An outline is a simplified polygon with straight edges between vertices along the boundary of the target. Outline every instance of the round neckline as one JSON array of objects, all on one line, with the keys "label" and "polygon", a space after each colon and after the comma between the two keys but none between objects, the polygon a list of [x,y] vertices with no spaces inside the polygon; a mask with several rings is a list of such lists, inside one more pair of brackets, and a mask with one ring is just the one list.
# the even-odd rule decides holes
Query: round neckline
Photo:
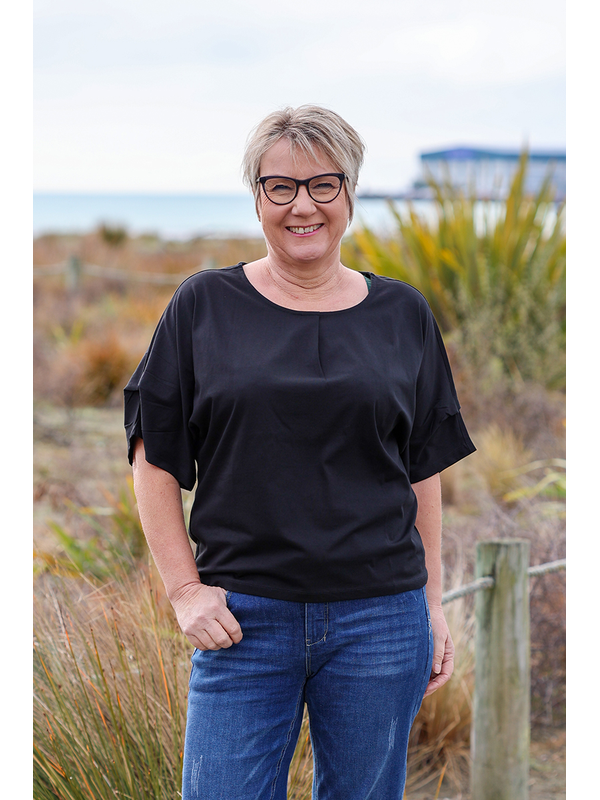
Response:
[{"label": "round neckline", "polygon": [[240,270],[247,285],[256,296],[269,305],[276,309],[294,314],[309,315],[331,315],[351,312],[365,305],[371,297],[375,289],[374,273],[359,271],[361,275],[369,277],[371,282],[367,294],[362,300],[355,304],[346,308],[328,311],[322,310],[303,310],[295,309],[280,305],[271,300],[259,291],[250,280],[245,272],[244,267],[248,262],[240,262],[236,265]]}]

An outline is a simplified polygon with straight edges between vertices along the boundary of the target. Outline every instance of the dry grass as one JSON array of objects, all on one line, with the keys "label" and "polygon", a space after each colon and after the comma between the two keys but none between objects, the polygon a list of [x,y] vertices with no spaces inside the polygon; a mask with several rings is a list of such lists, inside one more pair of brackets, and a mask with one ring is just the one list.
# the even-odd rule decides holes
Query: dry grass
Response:
[{"label": "dry grass", "polygon": [[533,460],[533,453],[524,446],[522,439],[510,429],[502,428],[497,423],[492,423],[478,434],[477,440],[479,473],[492,497],[499,499],[519,486],[519,474],[517,470]]},{"label": "dry grass", "polygon": [[[84,236],[43,236],[33,242],[34,268],[38,270],[34,283],[34,396],[68,407],[97,406],[120,403],[122,388],[144,352],[156,324],[178,283],[201,269],[253,260],[265,255],[265,244],[258,240],[199,239],[188,242],[164,242],[154,237],[124,238],[118,246],[119,237],[105,234],[100,230]],[[43,272],[44,268],[66,263],[72,258],[106,269],[106,276],[82,274],[76,286],[72,287],[64,275]],[[169,284],[159,285],[143,279],[145,275],[173,276]],[[119,270],[118,279],[111,270]]]},{"label": "dry grass", "polygon": [[[474,673],[473,624],[472,604],[466,598],[452,602],[444,609],[456,650],[455,668],[451,681],[435,693],[424,700],[411,732],[408,766],[407,792],[416,791],[444,777],[447,785],[458,789],[468,781],[470,740],[471,710]],[[457,572],[450,585],[458,588],[464,581],[464,576]]]},{"label": "dry grass", "polygon": [[69,800],[122,796],[141,798],[173,797],[180,784],[188,665],[184,637],[177,631],[168,602],[150,574],[129,582],[128,593],[118,581],[99,587],[81,578],[66,580],[47,575],[38,582],[34,615],[34,796],[40,800],[60,797]]}]

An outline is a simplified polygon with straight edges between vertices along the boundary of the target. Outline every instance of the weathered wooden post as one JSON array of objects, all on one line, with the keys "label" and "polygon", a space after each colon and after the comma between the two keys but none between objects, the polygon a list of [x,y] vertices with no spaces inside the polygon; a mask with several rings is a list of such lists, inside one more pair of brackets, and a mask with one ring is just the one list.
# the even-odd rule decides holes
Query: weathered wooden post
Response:
[{"label": "weathered wooden post", "polygon": [[82,268],[81,260],[76,256],[72,255],[68,260],[65,275],[65,281],[67,289],[71,292],[77,291],[80,280]]},{"label": "weathered wooden post", "polygon": [[524,540],[500,540],[477,543],[476,577],[494,576],[495,587],[476,593],[475,684],[471,745],[472,766],[471,779],[471,800],[528,800],[530,729],[530,623],[529,600],[529,542]]}]

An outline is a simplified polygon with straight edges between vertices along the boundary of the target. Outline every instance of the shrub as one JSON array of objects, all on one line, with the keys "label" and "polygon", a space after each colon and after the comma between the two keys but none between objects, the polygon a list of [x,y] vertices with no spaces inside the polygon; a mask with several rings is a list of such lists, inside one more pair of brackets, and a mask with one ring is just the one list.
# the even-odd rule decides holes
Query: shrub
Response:
[{"label": "shrub", "polygon": [[119,247],[125,244],[128,238],[127,230],[123,227],[119,226],[111,226],[107,224],[102,224],[98,230],[99,236],[102,241],[111,247]]},{"label": "shrub", "polygon": [[102,406],[114,401],[122,403],[122,390],[138,363],[138,354],[133,354],[116,333],[109,330],[91,334],[82,334],[81,326],[74,325],[72,334],[61,339],[57,337],[53,353],[40,360],[39,372],[34,383],[36,396],[45,397],[56,403],[69,407]]}]

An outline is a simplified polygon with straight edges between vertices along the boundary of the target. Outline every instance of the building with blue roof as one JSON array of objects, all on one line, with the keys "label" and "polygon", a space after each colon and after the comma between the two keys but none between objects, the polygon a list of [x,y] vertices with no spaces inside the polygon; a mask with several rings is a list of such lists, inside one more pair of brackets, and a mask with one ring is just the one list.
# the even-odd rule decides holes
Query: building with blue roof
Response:
[{"label": "building with blue roof", "polygon": [[[485,149],[461,146],[448,149],[420,153],[422,178],[414,183],[413,188],[408,195],[414,197],[431,197],[431,191],[427,186],[427,179],[432,178],[437,183],[443,183],[449,179],[452,185],[468,194],[474,189],[478,199],[502,199],[506,197],[521,156],[521,150]],[[555,201],[560,202],[566,198],[566,151],[551,151],[531,150],[528,155],[528,163],[525,180],[525,192],[529,194],[537,194],[548,171],[552,170],[552,181],[555,191]]]}]

